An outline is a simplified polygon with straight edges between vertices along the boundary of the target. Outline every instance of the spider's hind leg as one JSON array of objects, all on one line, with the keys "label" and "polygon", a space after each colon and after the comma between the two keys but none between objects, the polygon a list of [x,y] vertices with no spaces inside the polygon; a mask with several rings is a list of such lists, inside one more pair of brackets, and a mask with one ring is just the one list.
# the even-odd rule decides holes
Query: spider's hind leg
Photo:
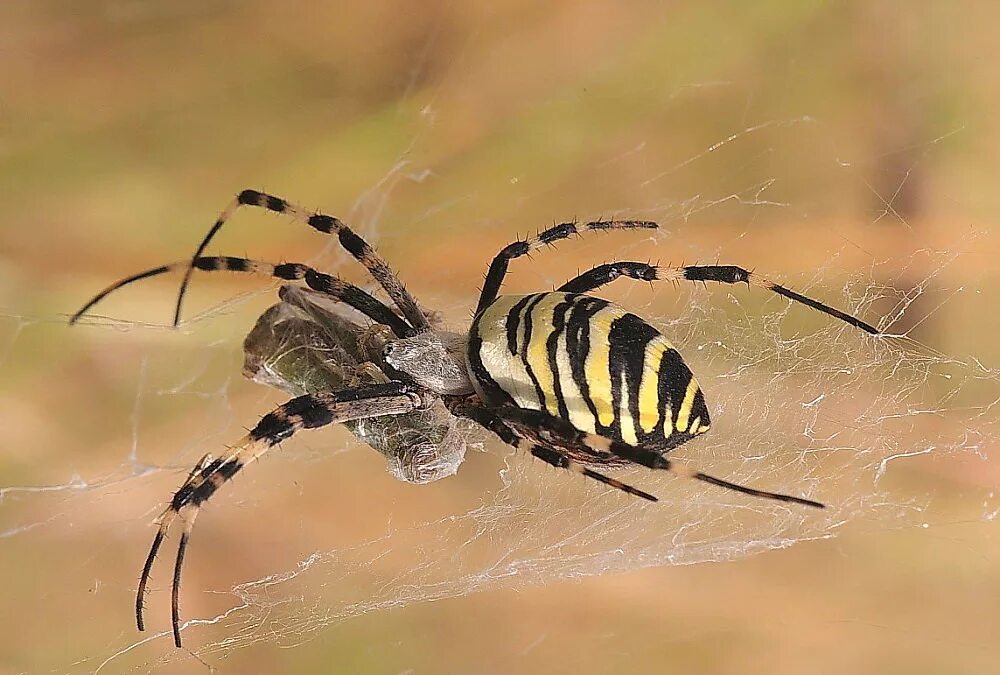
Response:
[{"label": "spider's hind leg", "polygon": [[774,500],[801,504],[818,508],[824,508],[823,504],[813,500],[755,489],[711,476],[691,467],[666,458],[659,452],[579,430],[567,421],[544,412],[511,406],[502,406],[494,410],[498,418],[521,433],[530,434],[544,443],[567,448],[577,447],[598,458],[612,455],[652,469],[663,470],[677,476],[689,478],[748,495]]},{"label": "spider's hind leg", "polygon": [[554,467],[569,470],[627,493],[651,501],[658,501],[656,497],[632,486],[588,468],[568,456],[563,450],[533,442],[504,422],[489,409],[478,402],[478,396],[469,397],[447,397],[445,402],[449,410],[457,416],[473,420],[488,430],[492,432],[504,442],[513,447],[526,452]]}]

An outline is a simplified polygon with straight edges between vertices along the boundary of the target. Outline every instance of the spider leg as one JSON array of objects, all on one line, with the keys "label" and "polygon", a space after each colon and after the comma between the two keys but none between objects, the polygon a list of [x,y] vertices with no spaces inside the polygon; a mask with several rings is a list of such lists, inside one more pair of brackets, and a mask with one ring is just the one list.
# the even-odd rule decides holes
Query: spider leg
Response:
[{"label": "spider leg", "polygon": [[655,496],[581,465],[563,454],[551,448],[533,444],[530,451],[532,455],[553,466],[570,470],[635,496],[654,502],[659,500]]},{"label": "spider leg", "polygon": [[[205,271],[225,271],[245,273],[293,281],[304,280],[308,287],[351,306],[377,323],[389,326],[398,337],[408,337],[416,334],[415,329],[382,302],[361,289],[338,278],[318,271],[302,263],[285,263],[277,264],[229,256],[198,257],[194,261],[194,268]],[[112,292],[131,283],[176,270],[187,269],[190,263],[186,261],[160,266],[119,280],[99,292],[71,317],[70,324],[76,323],[82,315]]]},{"label": "spider leg", "polygon": [[296,222],[308,225],[321,233],[336,235],[342,247],[362,264],[387,293],[413,327],[420,333],[429,329],[428,321],[414,298],[407,290],[386,261],[362,238],[336,217],[310,211],[276,196],[249,189],[241,191],[222,212],[199,245],[187,268],[179,291],[174,320],[175,327],[179,322],[183,298],[196,262],[225,222],[242,206],[253,206],[289,216]]},{"label": "spider leg", "polygon": [[584,224],[570,223],[559,224],[545,230],[534,238],[509,244],[496,255],[489,266],[476,311],[477,316],[498,297],[499,291],[506,274],[509,262],[513,259],[527,255],[531,250],[536,250],[577,233],[595,230],[630,229],[656,229],[658,224],[648,221],[595,221]]},{"label": "spider leg", "polygon": [[264,416],[257,425],[222,457],[214,459],[206,455],[196,465],[157,520],[158,529],[143,567],[136,598],[136,619],[138,630],[144,630],[143,603],[149,576],[157,553],[173,522],[179,517],[184,523],[175,563],[172,590],[172,627],[175,645],[181,647],[179,608],[179,592],[183,562],[195,520],[201,507],[218,489],[247,465],[259,459],[273,447],[299,430],[315,428],[331,424],[380,416],[406,414],[431,404],[430,395],[411,385],[394,381],[387,383],[323,394],[309,394],[292,399]]},{"label": "spider leg", "polygon": [[774,292],[790,300],[807,306],[845,322],[872,335],[884,335],[877,328],[847,313],[786,288],[763,277],[740,267],[728,265],[669,267],[654,266],[646,263],[621,261],[610,263],[596,267],[563,284],[558,290],[563,292],[587,293],[603,286],[622,276],[645,281],[665,280],[670,281],[713,281],[729,284],[744,283]]},{"label": "spider leg", "polygon": [[796,503],[817,508],[826,508],[821,502],[783,494],[759,490],[714,477],[681,463],[666,459],[658,452],[576,429],[567,421],[544,412],[509,406],[503,406],[494,410],[500,419],[516,429],[522,429],[538,435],[545,442],[586,448],[598,457],[610,454],[653,469],[666,471],[676,476],[689,478],[748,495],[774,500]]},{"label": "spider leg", "polygon": [[534,443],[523,437],[502,421],[487,408],[478,403],[474,404],[466,397],[452,397],[445,400],[447,407],[453,414],[470,419],[492,432],[504,442],[518,449],[529,453],[554,467],[569,470],[635,496],[651,501],[658,501],[656,497],[623,482],[583,466],[555,448]]}]

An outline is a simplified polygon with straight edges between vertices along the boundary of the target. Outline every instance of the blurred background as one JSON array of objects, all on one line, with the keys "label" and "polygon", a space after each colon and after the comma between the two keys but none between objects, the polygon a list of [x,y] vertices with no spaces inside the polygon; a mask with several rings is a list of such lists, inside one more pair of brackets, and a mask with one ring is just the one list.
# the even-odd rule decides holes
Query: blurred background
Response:
[{"label": "blurred background", "polygon": [[[0,7],[0,536],[5,611],[0,619],[0,672],[315,672],[432,673],[575,672],[1000,673],[1000,542],[996,536],[1000,274],[998,270],[1000,87],[994,60],[998,10],[991,3],[813,2],[304,2],[7,0]],[[468,321],[487,261],[500,246],[554,222],[612,216],[657,219],[663,231],[573,241],[512,267],[511,291],[542,290],[610,258],[742,264],[924,344],[892,347],[834,327],[806,310],[744,289],[614,287],[606,294],[658,320],[679,342],[719,404],[717,440],[683,455],[727,475],[773,436],[793,459],[739,475],[762,487],[796,489],[806,479],[812,496],[847,505],[818,526],[786,513],[779,527],[736,521],[724,535],[706,529],[700,546],[680,546],[683,529],[730,517],[731,506],[678,499],[653,512],[518,457],[485,438],[485,453],[471,452],[459,476],[424,487],[389,478],[383,459],[338,429],[300,436],[220,493],[201,517],[189,554],[182,596],[187,651],[174,651],[168,630],[170,542],[154,574],[147,635],[135,632],[130,604],[155,515],[198,458],[233,441],[286,396],[241,378],[242,338],[276,295],[267,281],[229,275],[195,276],[181,329],[169,329],[178,278],[161,278],[121,291],[93,311],[102,317],[70,329],[65,320],[92,294],[118,277],[187,256],[234,193],[251,186],[342,217],[377,245],[415,294],[459,328]],[[328,239],[273,215],[239,212],[209,252],[313,263],[361,284],[365,278]],[[587,558],[568,566],[558,531],[537,534],[558,504],[560,519],[597,519]],[[609,514],[657,534],[640,553],[602,529]],[[662,495],[701,493],[637,473],[629,480]],[[532,563],[491,574],[497,550]],[[844,441],[815,431],[814,423],[850,427]],[[546,543],[524,554],[524,531]],[[814,447],[850,460],[812,459]]]}]

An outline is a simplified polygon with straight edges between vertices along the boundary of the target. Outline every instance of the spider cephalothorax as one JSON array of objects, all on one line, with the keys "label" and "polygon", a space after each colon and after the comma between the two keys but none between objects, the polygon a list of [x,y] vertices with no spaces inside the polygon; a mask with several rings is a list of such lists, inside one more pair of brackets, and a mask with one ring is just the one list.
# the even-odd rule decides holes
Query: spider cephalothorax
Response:
[{"label": "spider cephalothorax", "polygon": [[[658,330],[643,319],[589,293],[621,277],[650,281],[712,281],[761,287],[839,319],[875,336],[878,329],[852,316],[790,290],[739,267],[726,265],[663,267],[637,262],[611,262],[582,273],[554,291],[508,297],[499,294],[510,261],[554,242],[585,231],[656,228],[656,223],[641,221],[601,221],[557,224],[531,239],[510,244],[492,259],[469,332],[458,334],[444,331],[431,320],[380,255],[336,217],[309,212],[281,198],[246,189],[225,209],[189,261],[162,266],[120,280],[98,294],[71,318],[71,324],[115,288],[173,270],[185,270],[175,314],[176,326],[185,290],[193,270],[247,272],[289,281],[302,281],[316,294],[351,307],[387,333],[375,351],[353,346],[343,353],[367,354],[368,362],[348,364],[357,371],[354,379],[332,378],[328,390],[321,384],[301,385],[302,393],[264,416],[253,429],[218,458],[206,455],[194,468],[158,519],[159,526],[144,566],[136,598],[136,624],[143,631],[143,599],[152,564],[171,523],[179,517],[183,523],[172,585],[172,627],[175,644],[180,647],[179,585],[185,551],[199,508],[228,480],[275,445],[302,429],[402,416],[417,439],[437,448],[434,434],[448,427],[448,419],[430,418],[425,427],[420,414],[441,406],[452,416],[477,423],[507,443],[555,467],[570,470],[633,495],[655,502],[655,496],[600,473],[590,467],[638,464],[754,496],[817,507],[824,505],[810,499],[757,490],[716,478],[666,458],[667,451],[709,430],[710,416],[702,390],[678,352]],[[342,246],[364,266],[389,297],[391,307],[358,287],[299,263],[274,264],[241,258],[201,256],[208,244],[227,219],[243,204],[285,214],[324,233],[337,236]],[[328,347],[354,337],[326,337]]]}]

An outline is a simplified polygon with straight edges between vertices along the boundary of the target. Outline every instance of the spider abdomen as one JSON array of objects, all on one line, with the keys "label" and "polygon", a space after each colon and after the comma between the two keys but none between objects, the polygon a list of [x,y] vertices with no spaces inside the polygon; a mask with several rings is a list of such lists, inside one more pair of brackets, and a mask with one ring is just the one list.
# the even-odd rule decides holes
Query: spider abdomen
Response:
[{"label": "spider abdomen", "polygon": [[642,318],[604,300],[584,294],[549,292],[520,296],[500,296],[477,316],[469,333],[468,364],[477,392],[488,406],[509,405],[543,411],[569,421],[577,429],[637,445],[666,451],[709,429],[710,419],[701,389],[679,353],[661,333]]}]

